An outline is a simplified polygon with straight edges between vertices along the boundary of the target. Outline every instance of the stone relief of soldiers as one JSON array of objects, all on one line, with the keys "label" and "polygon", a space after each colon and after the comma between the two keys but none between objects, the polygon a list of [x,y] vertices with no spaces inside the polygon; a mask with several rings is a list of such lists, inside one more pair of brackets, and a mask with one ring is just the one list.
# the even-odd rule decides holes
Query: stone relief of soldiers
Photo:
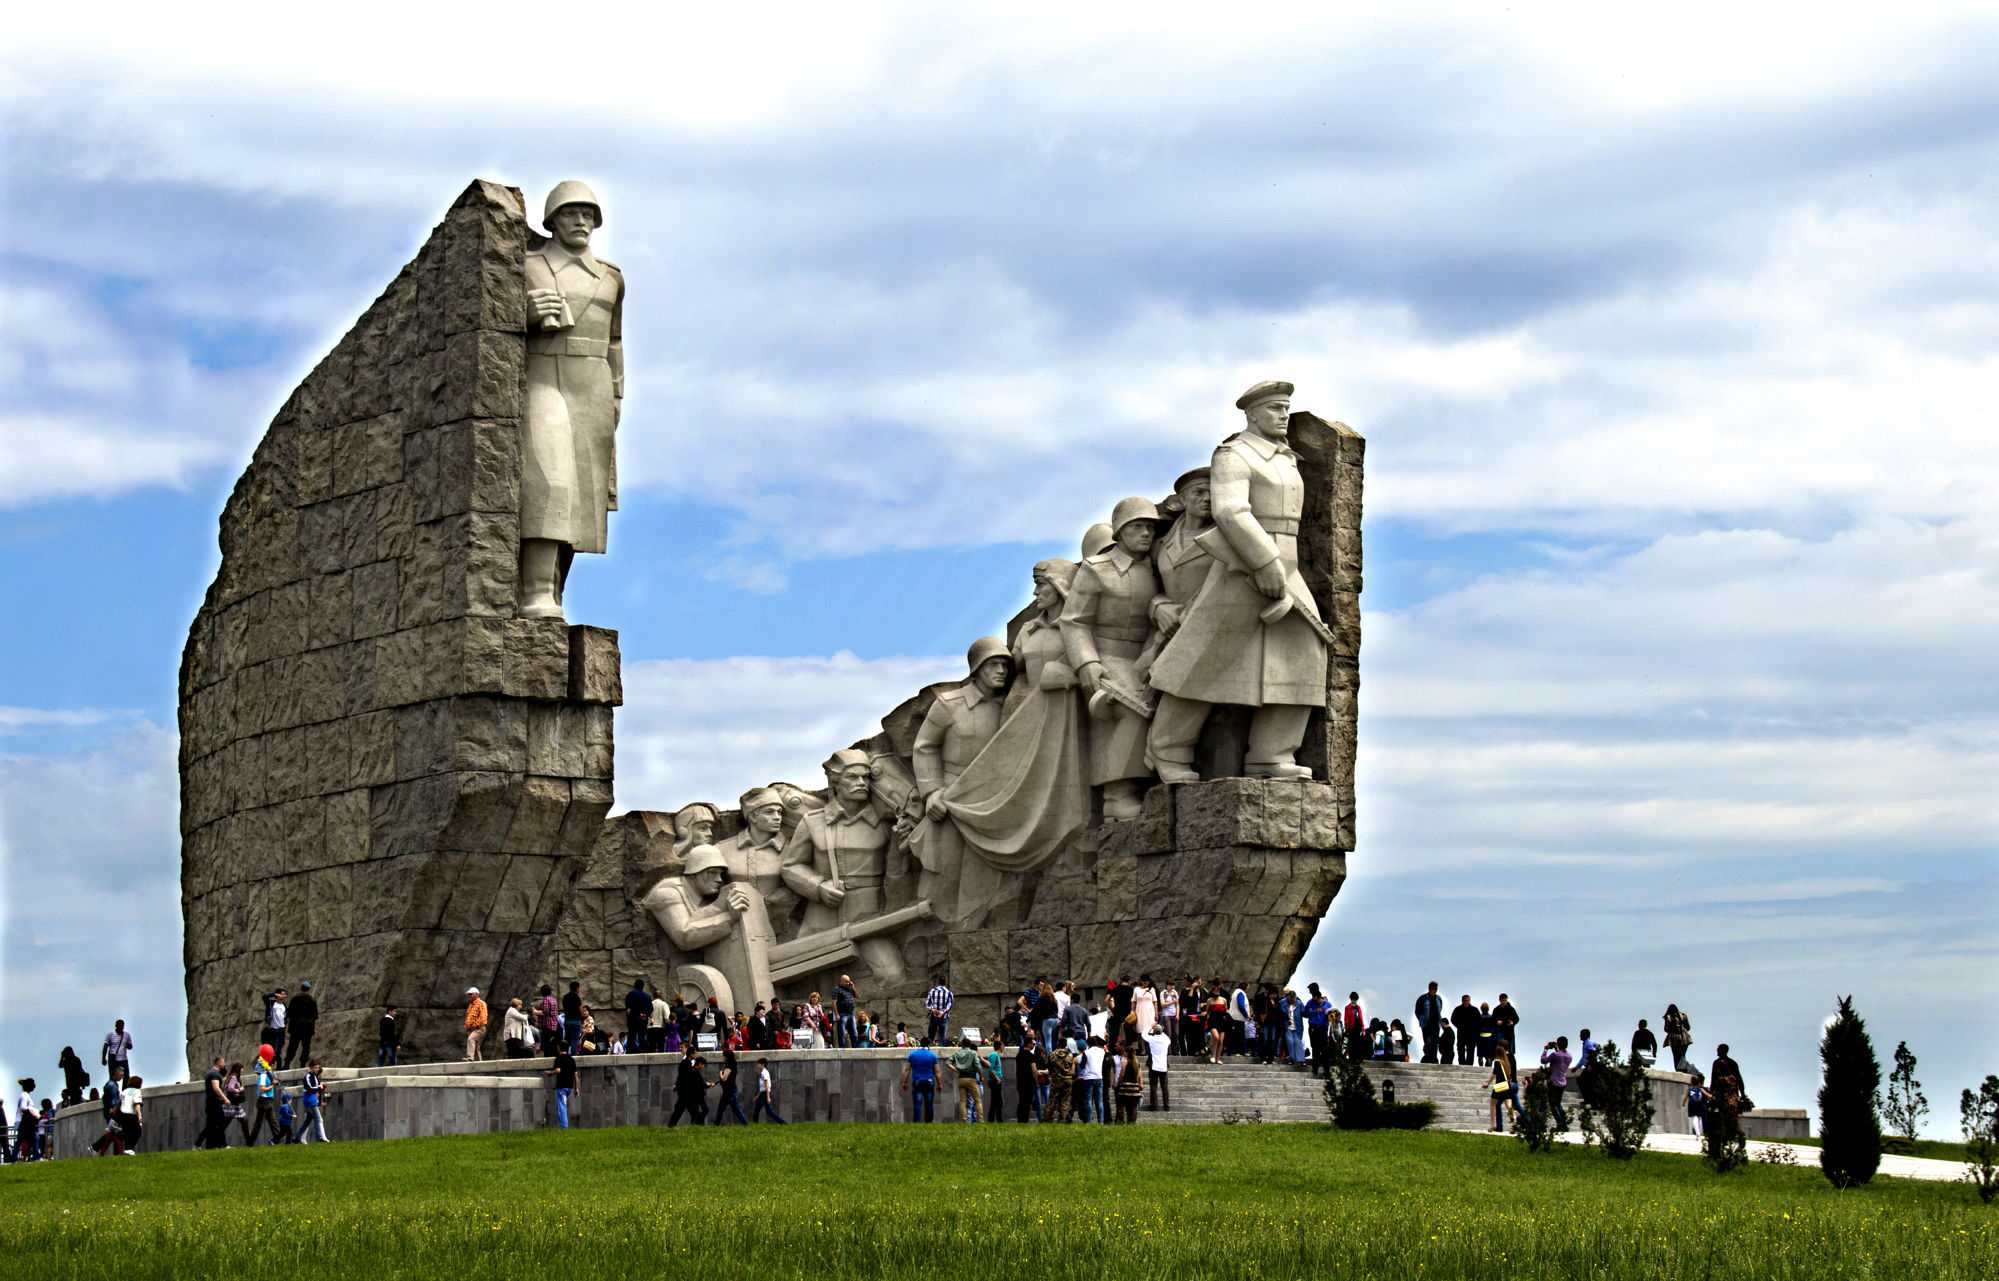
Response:
[{"label": "stone relief of soldiers", "polygon": [[717,846],[725,861],[730,880],[750,883],[763,898],[776,936],[781,940],[796,934],[796,917],[801,901],[782,878],[786,807],[781,794],[769,786],[746,792],[739,800],[743,829]]},{"label": "stone relief of soldiers", "polygon": [[1195,781],[1194,750],[1205,720],[1216,703],[1251,706],[1246,772],[1255,777],[1310,778],[1311,770],[1295,761],[1312,708],[1325,705],[1329,633],[1299,572],[1297,539],[1305,490],[1288,436],[1291,383],[1271,380],[1252,387],[1235,403],[1245,414],[1248,429],[1225,440],[1212,455],[1210,481],[1214,527],[1195,536],[1213,558],[1203,583],[1150,669],[1149,682],[1161,697],[1150,728],[1148,754],[1163,782]]},{"label": "stone relief of soldiers", "polygon": [[912,851],[921,867],[917,895],[936,904],[941,917],[953,921],[964,846],[955,825],[949,822],[944,794],[992,739],[1000,727],[1004,697],[1014,663],[1006,642],[996,637],[982,637],[967,652],[968,678],[957,686],[940,692],[927,710],[913,742],[912,763],[916,791],[923,804],[924,823],[913,831]]},{"label": "stone relief of soldiers", "polygon": [[[807,903],[801,930],[807,933],[825,931],[885,914],[894,899],[906,898],[909,853],[894,831],[894,809],[884,812],[874,801],[874,767],[867,753],[855,748],[834,752],[824,767],[832,798],[824,808],[804,813],[783,854],[782,880]],[[894,939],[878,936],[863,939],[856,948],[876,979],[889,986],[901,981],[905,971],[901,949]]]},{"label": "stone relief of soldiers", "polygon": [[700,959],[682,961],[677,970],[679,981],[700,987],[702,996],[715,996],[723,1011],[746,1008],[750,1003],[775,999],[769,952],[775,940],[762,895],[742,880],[725,880],[729,868],[719,848],[703,843],[688,849],[682,874],[665,876],[640,899],[640,906],[656,920],[676,950]]},{"label": "stone relief of soldiers", "polygon": [[1059,621],[1069,664],[1089,698],[1092,721],[1088,781],[1103,788],[1103,813],[1109,819],[1135,818],[1140,813],[1142,792],[1153,771],[1145,762],[1147,731],[1151,710],[1141,661],[1153,632],[1151,605],[1161,591],[1150,553],[1160,515],[1152,500],[1136,497],[1121,500],[1114,509],[1111,523],[1116,544],[1107,551],[1084,558]]},{"label": "stone relief of soldiers", "polygon": [[[936,695],[916,731],[907,764],[892,751],[844,748],[826,761],[827,799],[783,783],[744,794],[742,830],[715,853],[732,882],[754,897],[763,935],[782,936],[766,965],[778,980],[819,974],[837,958],[858,956],[886,988],[901,983],[908,969],[898,937],[910,925],[935,918],[951,930],[978,929],[1089,821],[1092,788],[1101,787],[1105,820],[1135,818],[1151,781],[1195,782],[1195,746],[1215,704],[1241,705],[1249,714],[1246,774],[1280,778],[1311,777],[1295,760],[1311,710],[1324,704],[1330,635],[1299,572],[1297,543],[1305,490],[1288,436],[1291,383],[1261,382],[1238,399],[1247,427],[1218,445],[1209,463],[1180,475],[1166,503],[1127,497],[1081,539],[1082,562],[1048,559],[1033,566],[1033,607],[1010,643],[982,638],[967,653],[968,679]],[[675,814],[676,852],[706,849],[718,819],[712,807],[696,804]],[[712,929],[718,884],[677,891],[706,904]],[[911,886],[911,855],[921,873]]]},{"label": "stone relief of soldiers", "polygon": [[590,253],[590,236],[604,224],[601,204],[587,185],[573,180],[559,183],[547,197],[543,221],[551,239],[526,253],[527,284],[525,410],[522,425],[522,465],[518,613],[527,618],[563,618],[563,591],[574,554],[606,551],[608,512],[616,507],[615,433],[625,386],[621,329],[625,284],[617,266]]}]

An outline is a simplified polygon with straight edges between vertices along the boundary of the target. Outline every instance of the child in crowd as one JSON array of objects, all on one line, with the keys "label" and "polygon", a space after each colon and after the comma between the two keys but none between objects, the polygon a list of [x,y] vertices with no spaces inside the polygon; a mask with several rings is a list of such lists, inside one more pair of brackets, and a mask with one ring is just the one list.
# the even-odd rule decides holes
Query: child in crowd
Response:
[{"label": "child in crowd", "polygon": [[1707,1109],[1708,1096],[1704,1086],[1704,1078],[1700,1072],[1696,1071],[1691,1074],[1691,1080],[1687,1090],[1686,1101],[1690,1134],[1701,1136],[1704,1132],[1704,1119]]},{"label": "child in crowd", "polygon": [[292,1104],[292,1093],[289,1089],[279,1090],[277,1098],[277,1143],[293,1143],[298,1141],[298,1137],[294,1131],[294,1112]]},{"label": "child in crowd", "polygon": [[56,1110],[51,1098],[44,1098],[41,1102],[41,1111],[37,1131],[37,1159],[46,1160],[54,1159],[55,1154],[54,1130],[55,1126]]}]

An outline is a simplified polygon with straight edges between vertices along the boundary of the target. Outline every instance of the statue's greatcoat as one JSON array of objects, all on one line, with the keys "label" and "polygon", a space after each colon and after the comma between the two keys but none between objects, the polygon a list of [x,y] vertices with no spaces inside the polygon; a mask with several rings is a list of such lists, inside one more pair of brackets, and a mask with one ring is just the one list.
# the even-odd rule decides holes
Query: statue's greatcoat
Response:
[{"label": "statue's greatcoat", "polygon": [[1214,560],[1180,627],[1160,652],[1150,671],[1151,687],[1193,701],[1250,705],[1323,705],[1326,695],[1327,647],[1302,611],[1319,616],[1298,568],[1297,538],[1305,490],[1292,449],[1247,430],[1224,441],[1213,453],[1211,477],[1213,516],[1217,530],[1245,567],[1257,568],[1277,559],[1283,566],[1294,608],[1276,624],[1263,624],[1259,614],[1274,602],[1259,592],[1249,576]]},{"label": "statue's greatcoat", "polygon": [[526,342],[526,412],[523,420],[521,538],[562,542],[577,552],[603,553],[607,545],[607,511],[616,507],[615,432],[623,386],[621,323],[624,282],[619,268],[586,252],[578,256],[554,241],[525,255],[528,288],[560,290],[571,324],[551,330],[531,315]]}]

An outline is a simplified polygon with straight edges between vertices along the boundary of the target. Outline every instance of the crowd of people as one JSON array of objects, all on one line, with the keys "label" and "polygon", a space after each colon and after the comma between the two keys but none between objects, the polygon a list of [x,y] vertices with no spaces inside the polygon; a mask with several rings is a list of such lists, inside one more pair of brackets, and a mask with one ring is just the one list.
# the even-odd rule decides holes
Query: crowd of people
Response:
[{"label": "crowd of people", "polygon": [[[839,975],[830,1003],[815,991],[804,1001],[726,1012],[712,996],[698,1001],[639,978],[624,996],[621,1026],[601,1027],[576,981],[561,995],[544,983],[534,997],[511,997],[501,1017],[500,1044],[505,1058],[550,1057],[556,1125],[567,1127],[580,1090],[579,1057],[637,1053],[680,1054],[670,1124],[784,1121],[766,1057],[745,1068],[741,1056],[795,1048],[892,1048],[907,1051],[901,1074],[913,1121],[933,1121],[948,1072],[952,1107],[963,1121],[1003,1120],[1006,1058],[1016,1060],[1014,1115],[1017,1121],[1132,1123],[1138,1110],[1171,1110],[1170,1061],[1177,1056],[1215,1065],[1236,1057],[1325,1076],[1336,1058],[1480,1066],[1489,1072],[1493,1130],[1518,1121],[1522,1082],[1516,1044],[1521,1015],[1507,993],[1475,1004],[1468,992],[1448,1011],[1435,981],[1416,998],[1409,1021],[1366,1011],[1356,990],[1339,1004],[1311,982],[1304,989],[1190,976],[1180,982],[1121,974],[1094,992],[1072,980],[1036,979],[1010,1000],[989,1034],[963,1028],[952,1037],[957,997],[939,974],[922,1002],[926,1018],[920,1034],[899,1021],[891,1031],[866,1007],[851,975]],[[262,1033],[253,1064],[214,1059],[203,1078],[205,1116],[199,1147],[224,1148],[235,1131],[243,1144],[326,1142],[321,1062],[310,1054],[318,1015],[310,981],[292,998],[283,987],[265,994]],[[143,1136],[142,1079],[130,1072],[133,1039],[121,1018],[99,1048],[106,1079],[100,1093],[72,1046],[61,1051],[62,1105],[99,1102],[106,1124],[93,1149],[105,1155],[133,1152]],[[1706,1075],[1690,1065],[1691,1020],[1676,1004],[1667,1006],[1657,1034],[1642,1017],[1628,1044],[1632,1061],[1651,1067],[1664,1043],[1676,1071],[1690,1074],[1688,1113],[1695,1134],[1712,1107],[1748,1108],[1740,1069],[1723,1043]],[[56,1100],[35,1097],[35,1080],[22,1077],[11,1130],[0,1109],[0,1149],[9,1161],[51,1158]],[[1565,1098],[1571,1083],[1586,1091],[1600,1045],[1585,1027],[1573,1044],[1566,1034],[1546,1043],[1539,1060],[1559,1127],[1569,1125]],[[485,1059],[490,1009],[477,987],[466,990],[464,1061]],[[398,1006],[387,1005],[378,1022],[377,1066],[397,1064],[403,1035]],[[306,1070],[294,1089],[274,1075],[296,1061]]]}]

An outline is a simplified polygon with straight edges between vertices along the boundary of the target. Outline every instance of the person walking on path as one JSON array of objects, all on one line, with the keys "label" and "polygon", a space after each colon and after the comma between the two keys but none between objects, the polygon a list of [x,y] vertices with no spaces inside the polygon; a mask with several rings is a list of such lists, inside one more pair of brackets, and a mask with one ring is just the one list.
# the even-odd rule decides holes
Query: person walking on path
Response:
[{"label": "person walking on path", "polygon": [[689,1116],[696,1126],[705,1123],[707,1114],[706,1097],[707,1083],[702,1071],[703,1062],[690,1043],[686,1048],[677,1070],[675,1085],[675,1104],[667,1123],[667,1128],[673,1128],[683,1115]]},{"label": "person walking on path", "polygon": [[1455,1028],[1451,1022],[1445,1021],[1440,1024],[1438,1044],[1439,1062],[1446,1065],[1456,1063],[1457,1039]]},{"label": "person walking on path", "polygon": [[488,1008],[477,987],[471,987],[466,990],[467,1005],[463,1024],[466,1038],[463,1062],[477,1062],[481,1060],[480,1050],[488,1025]]},{"label": "person walking on path", "polygon": [[756,1088],[750,1118],[754,1122],[766,1115],[772,1123],[787,1124],[786,1120],[779,1112],[775,1103],[775,1089],[767,1058],[757,1059],[758,1069]]},{"label": "person walking on path", "polygon": [[738,1124],[745,1125],[750,1123],[741,1107],[739,1098],[740,1072],[736,1050],[726,1047],[722,1053],[722,1059],[716,1082],[719,1093],[713,1116],[712,1125],[721,1126],[732,1113]]},{"label": "person walking on path", "polygon": [[275,1052],[273,1046],[266,1044],[259,1047],[258,1056],[254,1069],[254,1084],[257,1096],[255,1121],[248,1134],[245,1146],[254,1146],[259,1134],[269,1130],[271,1143],[278,1143],[279,1126],[275,1112],[276,1092],[272,1061]]},{"label": "person walking on path", "polygon": [[399,1049],[401,1032],[397,1006],[392,1003],[387,1005],[378,1023],[378,1050],[376,1066],[398,1065]]},{"label": "person walking on path", "polygon": [[288,1039],[284,1052],[284,1067],[289,1068],[295,1059],[301,1063],[309,1063],[318,1017],[318,1008],[311,980],[302,980],[299,993],[287,1006]]},{"label": "person walking on path", "polygon": [[1503,1110],[1509,1102],[1514,1085],[1506,1054],[1502,1052],[1493,1055],[1489,1086],[1491,1097],[1491,1131],[1504,1133]]},{"label": "person walking on path", "polygon": [[64,1076],[64,1086],[61,1096],[62,1106],[70,1106],[84,1102],[84,1092],[89,1088],[90,1076],[73,1047],[64,1046],[60,1054],[58,1065]]},{"label": "person walking on path", "polygon": [[1438,1059],[1438,1040],[1444,1012],[1437,981],[1430,981],[1425,992],[1416,999],[1413,1011],[1421,1033],[1423,1045],[1421,1063],[1436,1063]]},{"label": "person walking on path", "polygon": [[1675,1071],[1685,1073],[1691,1070],[1687,1052],[1691,1045],[1691,1031],[1690,1018],[1675,1004],[1669,1003],[1662,1018],[1662,1027],[1673,1061]]},{"label": "person walking on path", "polygon": [[114,1027],[104,1038],[100,1058],[101,1064],[107,1068],[107,1076],[113,1068],[129,1076],[129,1060],[134,1047],[133,1039],[127,1030],[125,1021],[121,1018],[114,1021]]},{"label": "person walking on path", "polygon": [[244,1140],[244,1145],[249,1146],[250,1124],[244,1102],[247,1093],[243,1079],[244,1064],[238,1062],[230,1064],[223,1083],[227,1103],[224,1108],[225,1124],[224,1143],[226,1147],[226,1131],[228,1123],[233,1121]]},{"label": "person walking on path", "polygon": [[119,1127],[123,1154],[134,1154],[142,1139],[144,1128],[142,1097],[143,1078],[129,1075],[121,1088],[115,1120]]},{"label": "person walking on path", "polygon": [[[36,1085],[35,1079],[23,1077],[16,1081],[21,1091],[17,1101],[17,1123],[16,1160],[23,1162],[35,1160],[36,1153],[37,1115],[33,1091]],[[5,1143],[4,1131],[0,1131],[0,1145]]]},{"label": "person walking on path", "polygon": [[308,1063],[301,1084],[301,1103],[305,1114],[299,1130],[301,1142],[310,1143],[316,1138],[321,1144],[330,1142],[324,1121],[324,1085],[321,1075],[321,1064],[315,1059]]},{"label": "person walking on path", "polygon": [[966,1038],[950,1054],[949,1061],[954,1073],[959,1121],[969,1123],[978,1121],[980,1113],[981,1058],[975,1046]]},{"label": "person walking on path", "polygon": [[226,1132],[228,1121],[227,1110],[229,1102],[226,1087],[225,1058],[216,1054],[203,1079],[204,1127],[196,1147],[207,1151],[227,1147]]},{"label": "person walking on path", "polygon": [[933,1044],[943,1044],[947,1040],[950,1016],[954,1003],[954,995],[940,974],[934,980],[924,1002],[929,1017],[927,1037]]},{"label": "person walking on path", "polygon": [[1559,1131],[1567,1131],[1569,1122],[1561,1101],[1567,1085],[1572,1059],[1568,1051],[1569,1042],[1565,1035],[1546,1044],[1540,1061],[1547,1070],[1547,1086],[1551,1111]]},{"label": "person walking on path", "polygon": [[553,1104],[556,1128],[565,1130],[570,1128],[571,1109],[578,1090],[577,1062],[567,1046],[559,1046],[554,1057],[553,1066],[543,1073],[544,1077],[554,1077]]},{"label": "person walking on path", "polygon": [[902,1086],[910,1091],[912,1105],[911,1122],[934,1122],[938,1062],[938,1056],[931,1048],[931,1039],[927,1035],[906,1058],[902,1073]]},{"label": "person walking on path", "polygon": [[123,1132],[119,1122],[119,1113],[126,1077],[123,1067],[114,1070],[107,1079],[101,1099],[101,1105],[106,1127],[92,1148],[99,1155],[123,1153]]}]

